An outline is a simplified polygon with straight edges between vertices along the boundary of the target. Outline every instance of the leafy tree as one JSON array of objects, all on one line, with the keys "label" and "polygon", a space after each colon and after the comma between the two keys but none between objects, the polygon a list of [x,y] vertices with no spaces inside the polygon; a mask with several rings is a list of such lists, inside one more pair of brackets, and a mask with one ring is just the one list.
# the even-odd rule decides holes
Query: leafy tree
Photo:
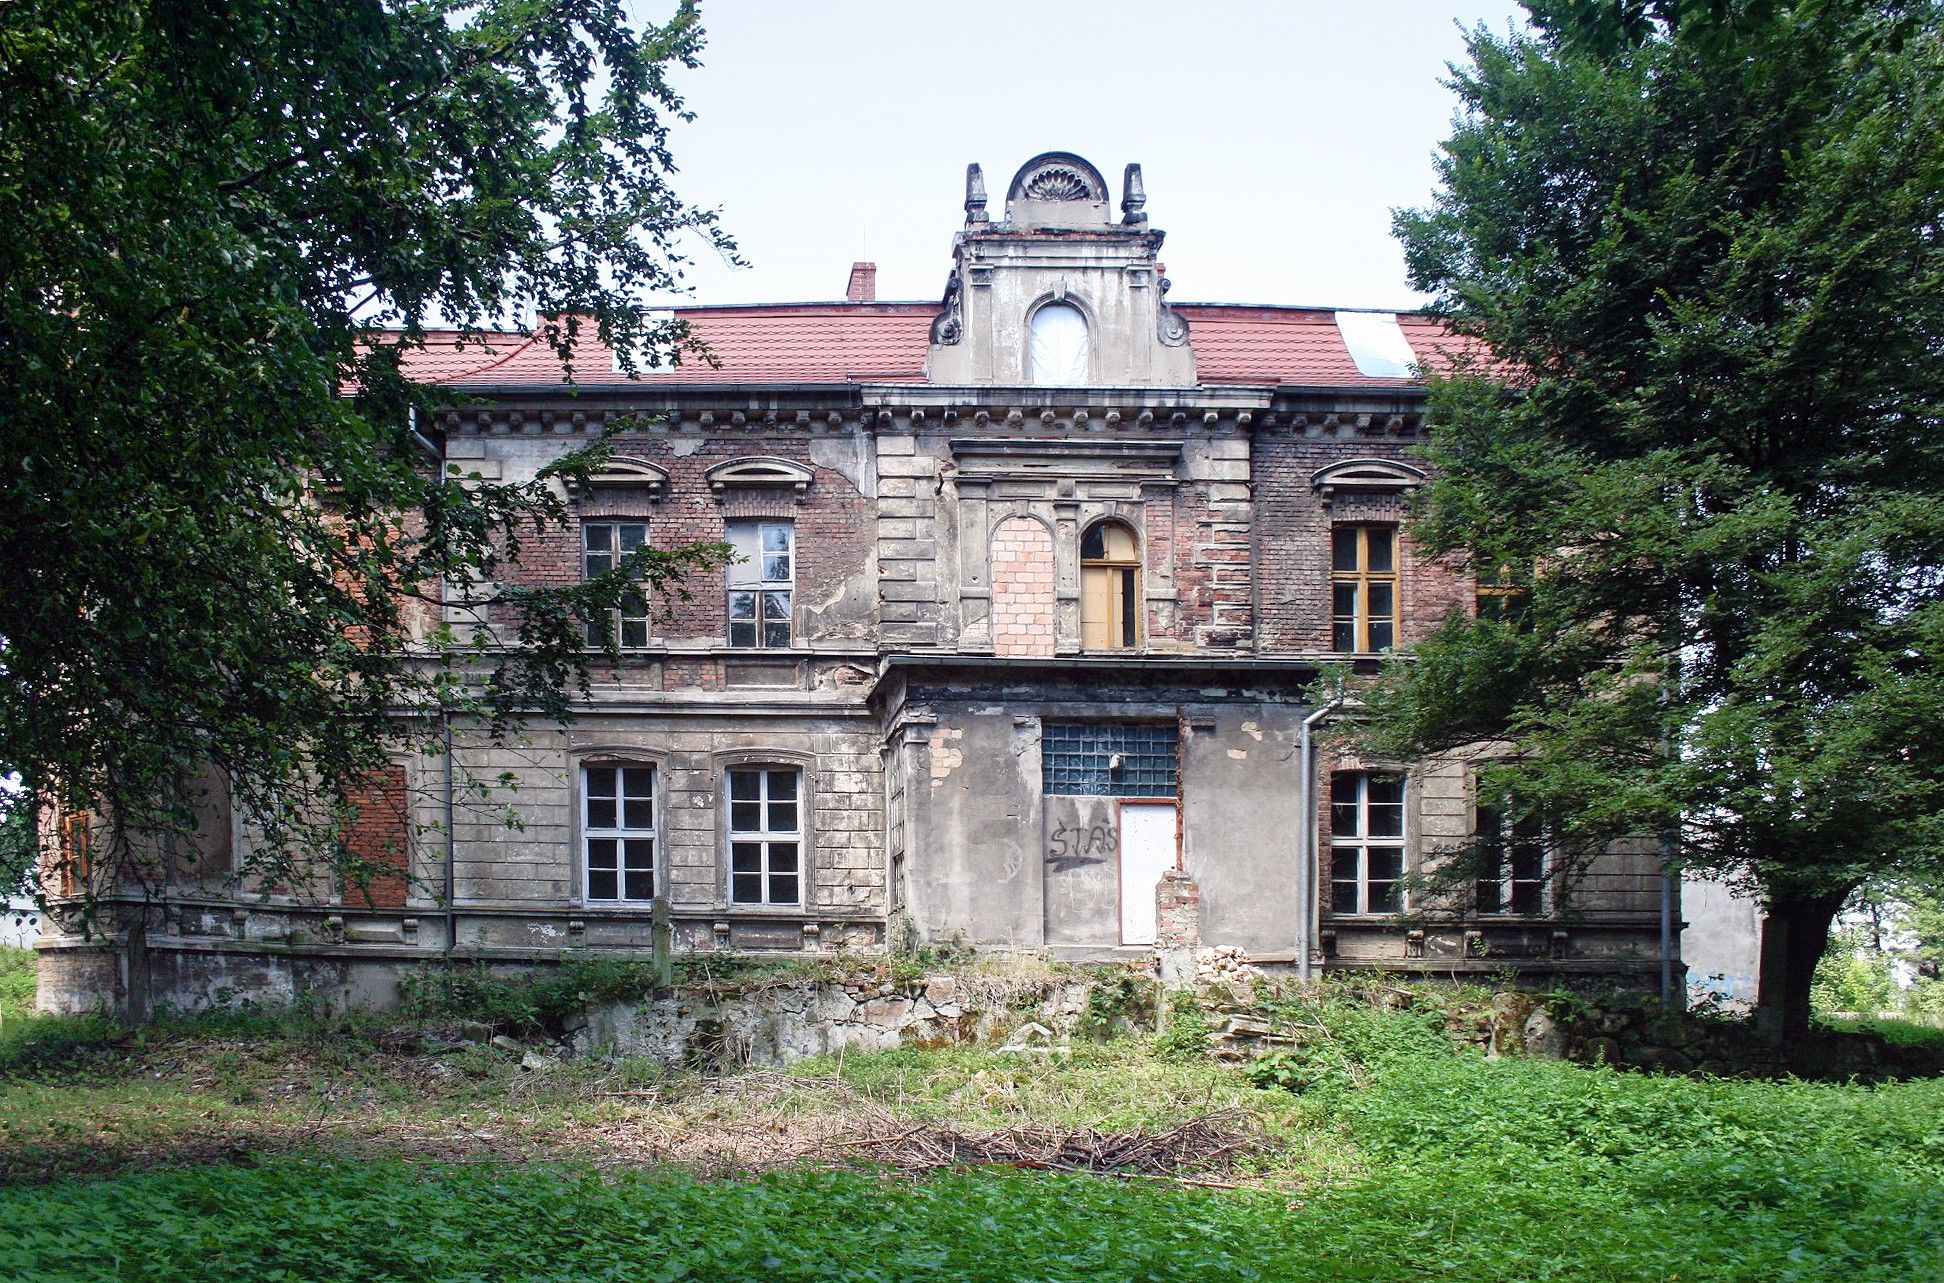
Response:
[{"label": "leafy tree", "polygon": [[1760,1019],[1774,1028],[1806,1025],[1809,982],[1836,910],[1866,878],[1937,869],[1944,860],[1944,181],[1944,50],[1937,3],[1851,0],[1588,3],[1534,0],[1530,30],[1468,36],[1469,65],[1454,71],[1462,109],[1439,160],[1441,188],[1431,207],[1396,214],[1411,273],[1458,332],[1492,355],[1432,383],[1434,480],[1413,519],[1425,545],[1521,580],[1527,596],[1505,619],[1453,618],[1370,691],[1372,747],[1409,756],[1486,742],[1505,751],[1480,788],[1551,817],[1572,860],[1627,835],[1664,839],[1676,863],[1735,875],[1761,891],[1766,914]]},{"label": "leafy tree", "polygon": [[[212,763],[260,835],[251,872],[300,881],[299,852],[329,846],[363,775],[455,714],[504,736],[529,717],[559,715],[586,681],[582,629],[639,583],[667,586],[718,548],[644,550],[588,586],[500,594],[496,638],[460,648],[439,617],[438,585],[490,577],[567,511],[550,483],[475,483],[440,473],[419,422],[433,395],[401,370],[432,324],[529,326],[571,362],[573,337],[591,327],[629,360],[684,340],[644,304],[678,282],[692,246],[734,255],[712,214],[690,208],[672,189],[667,124],[684,113],[667,72],[696,65],[702,34],[688,2],[663,26],[632,30],[622,0],[26,0],[0,7],[0,530],[0,760],[45,804],[107,817],[94,862],[138,854],[146,835],[194,827],[194,772]],[[594,466],[598,448],[556,466],[555,477]]]}]

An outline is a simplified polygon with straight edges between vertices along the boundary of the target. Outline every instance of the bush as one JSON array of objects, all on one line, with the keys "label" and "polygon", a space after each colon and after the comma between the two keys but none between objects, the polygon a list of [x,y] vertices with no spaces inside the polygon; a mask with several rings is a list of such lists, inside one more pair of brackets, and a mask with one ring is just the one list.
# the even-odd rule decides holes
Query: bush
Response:
[{"label": "bush", "polygon": [[0,947],[0,1023],[34,1016],[37,988],[37,953],[31,949]]},{"label": "bush", "polygon": [[407,973],[400,982],[400,1011],[409,1018],[474,1020],[519,1034],[560,1033],[569,1017],[597,1005],[638,1000],[655,991],[655,978],[652,963],[617,959],[578,959],[547,968],[508,973],[495,971],[481,964],[459,964],[423,968]]}]

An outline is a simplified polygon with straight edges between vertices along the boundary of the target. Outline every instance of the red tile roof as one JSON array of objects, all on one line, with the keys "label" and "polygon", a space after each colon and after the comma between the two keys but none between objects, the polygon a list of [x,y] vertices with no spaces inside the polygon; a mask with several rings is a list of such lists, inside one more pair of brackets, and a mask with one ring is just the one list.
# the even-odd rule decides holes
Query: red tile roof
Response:
[{"label": "red tile roof", "polygon": [[[923,383],[931,321],[939,305],[922,303],[818,303],[676,309],[719,364],[691,356],[672,368],[643,372],[642,383]],[[1363,376],[1344,344],[1331,309],[1183,303],[1200,381],[1207,384],[1294,384],[1352,389],[1409,386],[1410,379]],[[564,381],[559,361],[543,339],[498,334],[459,346],[456,331],[430,332],[425,350],[407,355],[407,371],[426,382],[473,388],[501,385],[554,386]],[[1469,350],[1473,345],[1453,338],[1435,321],[1414,314],[1399,314],[1399,326],[1421,362],[1443,366],[1440,353]],[[582,386],[621,382],[611,351],[585,334],[573,378]]]}]

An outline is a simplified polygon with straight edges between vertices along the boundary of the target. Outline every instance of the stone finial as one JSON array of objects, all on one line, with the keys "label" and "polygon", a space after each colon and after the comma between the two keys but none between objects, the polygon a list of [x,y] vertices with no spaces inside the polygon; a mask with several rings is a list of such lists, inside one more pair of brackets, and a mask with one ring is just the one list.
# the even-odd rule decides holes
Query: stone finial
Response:
[{"label": "stone finial", "polygon": [[1147,223],[1146,201],[1141,166],[1137,163],[1131,163],[1126,166],[1124,174],[1123,195],[1120,207],[1123,212],[1123,224],[1140,225]]},{"label": "stone finial", "polygon": [[983,224],[989,221],[987,209],[987,194],[981,166],[975,162],[967,166],[965,207],[967,224]]}]

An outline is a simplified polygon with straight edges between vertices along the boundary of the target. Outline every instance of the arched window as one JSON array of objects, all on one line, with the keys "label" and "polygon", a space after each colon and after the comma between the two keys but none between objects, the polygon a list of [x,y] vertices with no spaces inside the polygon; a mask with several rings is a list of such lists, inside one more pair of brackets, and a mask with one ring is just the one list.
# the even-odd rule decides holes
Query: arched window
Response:
[{"label": "arched window", "polygon": [[1109,520],[1096,523],[1084,532],[1081,543],[1082,644],[1086,649],[1129,648],[1140,644],[1139,572],[1140,568],[1139,546],[1134,532],[1124,523]]},{"label": "arched window", "polygon": [[1085,317],[1077,307],[1064,303],[1050,303],[1034,313],[1031,320],[1029,348],[1030,365],[1029,384],[1036,386],[1082,386],[1088,381],[1090,341]]}]

